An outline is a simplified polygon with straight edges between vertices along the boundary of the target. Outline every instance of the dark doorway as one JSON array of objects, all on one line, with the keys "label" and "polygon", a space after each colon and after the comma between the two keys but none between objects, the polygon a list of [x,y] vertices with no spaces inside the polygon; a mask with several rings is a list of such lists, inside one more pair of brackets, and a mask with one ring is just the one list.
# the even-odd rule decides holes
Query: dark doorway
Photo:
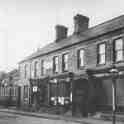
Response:
[{"label": "dark doorway", "polygon": [[89,85],[88,84],[88,80],[86,79],[78,79],[74,81],[73,86],[73,96],[72,109],[72,113],[73,115],[77,115],[85,117],[89,116],[88,115],[88,89]]}]

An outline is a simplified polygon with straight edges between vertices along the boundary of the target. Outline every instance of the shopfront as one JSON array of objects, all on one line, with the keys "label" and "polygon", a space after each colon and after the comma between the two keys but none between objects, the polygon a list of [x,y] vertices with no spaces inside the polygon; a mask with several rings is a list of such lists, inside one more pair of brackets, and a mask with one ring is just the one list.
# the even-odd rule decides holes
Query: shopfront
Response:
[{"label": "shopfront", "polygon": [[31,89],[31,93],[30,98],[31,96],[31,103],[30,101],[31,105],[32,105],[36,108],[43,106],[48,104],[48,78],[43,78],[45,79],[30,79]]},{"label": "shopfront", "polygon": [[65,75],[61,75],[51,78],[49,85],[49,91],[50,105],[60,107],[58,106],[62,106],[67,109],[66,110],[66,111],[71,110],[73,116],[74,115],[78,115],[85,116],[85,118],[88,114],[88,101],[89,83],[87,79],[86,78],[78,77],[77,79],[76,75],[74,75],[71,77],[67,74]]},{"label": "shopfront", "polygon": [[[95,74],[93,74],[94,79],[92,80],[91,81],[93,85],[93,94],[94,94],[92,98],[91,102],[92,106],[94,104],[95,111],[112,111],[113,96],[112,92],[113,94],[112,87],[112,83],[113,83],[111,75],[107,72],[109,71],[106,71],[102,73],[100,72],[95,72]],[[118,77],[116,79],[116,111],[120,112],[124,112],[124,71],[119,69],[117,70],[119,70],[118,75]]]},{"label": "shopfront", "polygon": [[49,99],[50,105],[57,106],[55,105],[60,106],[69,106],[71,104],[72,100],[72,88],[71,90],[72,81],[71,76],[70,78],[69,74],[65,74],[67,75],[61,75],[53,77],[50,79],[49,88]]}]

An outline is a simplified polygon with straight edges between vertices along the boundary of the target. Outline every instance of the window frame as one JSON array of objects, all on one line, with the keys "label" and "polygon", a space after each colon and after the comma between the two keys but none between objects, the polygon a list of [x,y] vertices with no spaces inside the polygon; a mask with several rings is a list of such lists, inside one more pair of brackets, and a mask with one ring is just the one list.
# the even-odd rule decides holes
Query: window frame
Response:
[{"label": "window frame", "polygon": [[23,94],[24,101],[27,97],[28,99],[29,93],[29,86],[28,85],[24,85],[24,96]]},{"label": "window frame", "polygon": [[41,63],[41,76],[45,75],[45,74],[44,71],[45,73],[44,68],[44,62],[45,62],[42,58]]},{"label": "window frame", "polygon": [[[118,63],[119,62],[123,62],[124,60],[124,41],[123,37],[120,37],[113,40],[113,62]],[[116,50],[116,44],[117,40],[118,40],[121,39],[122,41],[122,49],[120,49]],[[122,51],[123,55],[123,59],[118,61],[116,60],[117,56],[117,52],[119,51]]]},{"label": "window frame", "polygon": [[29,66],[29,70],[30,70],[29,74],[30,76],[28,77],[32,78],[32,64],[30,62]]},{"label": "window frame", "polygon": [[69,65],[69,57],[69,53],[67,52],[65,53],[63,53],[62,56],[62,72],[68,72],[69,71],[69,67],[68,65],[68,69],[67,70],[63,69],[65,68],[64,57],[66,55],[68,55],[68,60],[67,64]]},{"label": "window frame", "polygon": [[37,78],[39,74],[38,75],[38,71],[37,67],[39,63],[37,62],[39,61],[35,61],[34,64],[34,78]]},{"label": "window frame", "polygon": [[[59,73],[59,56],[55,56],[53,57],[53,73]],[[56,57],[58,59],[58,64],[56,64]],[[58,67],[58,71],[56,71],[56,67]],[[57,65],[57,66],[56,65]]]},{"label": "window frame", "polygon": [[28,76],[28,71],[27,73],[28,69],[28,64],[25,64],[24,67],[24,78],[26,79]]},{"label": "window frame", "polygon": [[[106,63],[106,48],[107,50],[106,46],[107,48],[106,42],[102,42],[102,43],[97,44],[97,64],[100,65],[105,65]],[[103,44],[105,45],[105,52],[101,54],[100,53],[100,45],[104,45]],[[104,55],[105,57],[104,63],[100,63],[100,56],[101,56]]]},{"label": "window frame", "polygon": [[[77,50],[77,65],[78,69],[83,69],[85,65],[85,49],[83,48],[81,48]],[[83,49],[84,54],[83,52],[84,56],[83,54],[83,64],[84,62],[83,66],[81,66],[81,62],[80,53]]]}]

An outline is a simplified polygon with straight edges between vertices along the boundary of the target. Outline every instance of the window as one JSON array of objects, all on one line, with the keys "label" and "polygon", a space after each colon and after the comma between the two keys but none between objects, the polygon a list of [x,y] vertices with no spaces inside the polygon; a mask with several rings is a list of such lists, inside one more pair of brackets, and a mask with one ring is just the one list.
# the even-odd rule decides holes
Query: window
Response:
[{"label": "window", "polygon": [[53,71],[54,73],[58,73],[59,69],[59,60],[58,56],[55,56],[53,59]]},{"label": "window", "polygon": [[84,49],[80,49],[79,51],[78,49],[78,68],[80,68],[84,66]]},{"label": "window", "polygon": [[24,77],[27,78],[28,68],[27,64],[25,64],[24,69]]},{"label": "window", "polygon": [[34,64],[34,77],[38,77],[38,70],[39,68],[37,60]]},{"label": "window", "polygon": [[66,71],[68,71],[68,54],[66,53],[67,54],[63,54],[62,59],[62,68],[63,72]]},{"label": "window", "polygon": [[42,77],[44,75],[49,75],[50,73],[53,69],[53,60],[52,59],[48,60],[49,59],[45,60],[41,60],[41,73]]},{"label": "window", "polygon": [[32,72],[31,67],[31,62],[29,66],[30,66],[30,67],[29,71],[30,69],[29,76],[31,79],[31,70]]},{"label": "window", "polygon": [[103,44],[99,44],[98,47],[98,62],[97,60],[98,64],[105,64],[106,59],[105,52],[105,46],[106,48],[105,43],[101,43]]},{"label": "window", "polygon": [[34,78],[34,64],[35,63],[31,62],[31,78]]},{"label": "window", "polygon": [[123,41],[120,37],[120,39],[116,39],[114,42],[114,61],[119,62],[117,61],[122,61],[124,59],[123,55],[124,57],[124,50],[123,45]]},{"label": "window", "polygon": [[41,75],[44,75],[45,71],[44,64],[44,60],[41,60]]},{"label": "window", "polygon": [[29,92],[29,89],[27,85],[25,85],[24,88],[24,96],[23,94],[24,100],[27,100]]}]

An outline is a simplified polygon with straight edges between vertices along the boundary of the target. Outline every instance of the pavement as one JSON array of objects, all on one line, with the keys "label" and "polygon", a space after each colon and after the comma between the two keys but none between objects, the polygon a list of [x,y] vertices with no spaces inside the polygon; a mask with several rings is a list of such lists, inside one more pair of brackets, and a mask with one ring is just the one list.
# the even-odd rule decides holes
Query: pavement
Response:
[{"label": "pavement", "polygon": [[[2,108],[1,106],[0,111],[0,112],[9,113],[19,115],[28,116],[33,117],[46,119],[57,120],[62,120],[75,123],[90,124],[111,124],[112,122],[112,118],[110,113],[106,114],[107,113],[97,113],[97,114],[93,116],[89,116],[88,118],[77,117],[73,117],[68,115],[56,115],[45,113],[44,113],[28,112],[20,110],[19,110],[12,108]],[[124,124],[124,115],[122,115],[118,114],[117,117],[117,124]]]}]

